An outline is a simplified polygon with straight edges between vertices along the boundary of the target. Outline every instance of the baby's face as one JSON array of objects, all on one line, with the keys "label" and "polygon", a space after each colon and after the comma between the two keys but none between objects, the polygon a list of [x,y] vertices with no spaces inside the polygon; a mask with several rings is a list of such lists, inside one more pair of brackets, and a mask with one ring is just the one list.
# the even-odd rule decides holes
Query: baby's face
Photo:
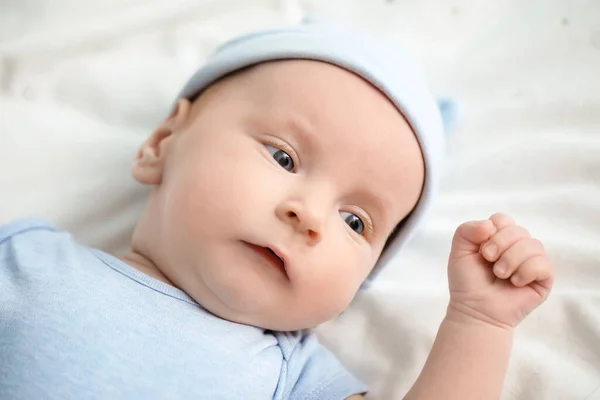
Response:
[{"label": "baby's face", "polygon": [[417,140],[406,121],[384,95],[360,78],[340,68],[321,62],[297,60],[265,63],[215,84],[188,108],[184,102],[166,123],[168,132],[159,136],[162,164],[161,179],[154,192],[146,216],[151,232],[137,234],[138,245],[169,280],[213,313],[225,319],[274,330],[294,330],[312,327],[337,315],[345,309],[375,264],[392,230],[411,210],[419,199],[424,177],[424,166]]}]

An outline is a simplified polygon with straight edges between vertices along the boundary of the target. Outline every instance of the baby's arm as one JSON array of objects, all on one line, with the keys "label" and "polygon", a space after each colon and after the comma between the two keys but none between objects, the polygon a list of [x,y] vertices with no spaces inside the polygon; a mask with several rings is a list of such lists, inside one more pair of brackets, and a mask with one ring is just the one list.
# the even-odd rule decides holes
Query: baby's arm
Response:
[{"label": "baby's arm", "polygon": [[[463,321],[461,316],[454,317],[450,311],[440,326],[435,342],[426,363],[418,379],[404,399],[408,400],[419,399],[446,400],[493,399],[498,398],[501,391],[505,374],[509,360],[512,340],[512,330],[474,321]],[[349,398],[349,400],[356,400],[364,397],[356,395]]]},{"label": "baby's arm", "polygon": [[419,377],[405,399],[458,399],[462,400],[473,399],[494,399],[499,397],[502,387],[510,355],[513,334],[512,329],[504,328],[477,321],[462,321],[462,316],[454,316],[449,312],[440,327],[431,352]]},{"label": "baby's arm", "polygon": [[[450,303],[445,317],[440,327],[431,352],[419,377],[404,399],[443,399],[447,400],[494,399],[500,396],[510,355],[514,327],[547,298],[554,280],[554,272],[541,243],[505,214],[495,214],[488,220],[467,223],[458,228],[453,240],[448,269],[450,292]],[[360,399],[361,395],[349,398]]]}]

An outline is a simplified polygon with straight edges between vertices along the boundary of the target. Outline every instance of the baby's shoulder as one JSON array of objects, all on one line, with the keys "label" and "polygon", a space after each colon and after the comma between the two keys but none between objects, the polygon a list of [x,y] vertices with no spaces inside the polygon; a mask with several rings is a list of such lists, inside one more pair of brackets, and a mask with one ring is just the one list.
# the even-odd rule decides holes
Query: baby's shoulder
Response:
[{"label": "baby's shoulder", "polygon": [[45,232],[55,232],[56,228],[49,222],[41,218],[32,217],[32,218],[17,219],[5,224],[0,224],[0,244],[4,244],[16,238],[29,238],[36,233]]},{"label": "baby's shoulder", "polygon": [[33,274],[42,275],[58,266],[64,269],[69,267],[75,259],[74,255],[77,251],[78,246],[69,233],[58,230],[50,223],[40,218],[28,218],[13,221],[0,227],[0,275],[24,276]]}]

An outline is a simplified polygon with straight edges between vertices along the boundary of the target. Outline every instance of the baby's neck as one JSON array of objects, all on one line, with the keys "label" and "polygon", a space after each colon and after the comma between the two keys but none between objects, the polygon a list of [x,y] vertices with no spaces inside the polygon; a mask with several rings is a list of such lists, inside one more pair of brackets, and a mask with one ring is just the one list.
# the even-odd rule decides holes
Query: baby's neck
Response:
[{"label": "baby's neck", "polygon": [[136,251],[132,251],[126,255],[118,258],[122,261],[134,268],[142,272],[151,277],[166,283],[172,286],[176,287],[160,270],[151,260],[140,254],[135,252]]}]

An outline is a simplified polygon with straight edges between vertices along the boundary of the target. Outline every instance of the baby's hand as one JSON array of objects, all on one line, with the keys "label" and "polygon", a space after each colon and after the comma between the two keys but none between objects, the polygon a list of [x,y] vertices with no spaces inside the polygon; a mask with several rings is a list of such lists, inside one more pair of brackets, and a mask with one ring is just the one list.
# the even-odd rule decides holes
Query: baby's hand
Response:
[{"label": "baby's hand", "polygon": [[476,320],[504,327],[514,327],[525,317],[548,297],[554,280],[554,269],[540,241],[531,237],[527,230],[519,226],[506,214],[495,214],[487,220],[470,222],[461,225],[454,235],[448,268],[450,299],[449,311],[454,317]]}]

